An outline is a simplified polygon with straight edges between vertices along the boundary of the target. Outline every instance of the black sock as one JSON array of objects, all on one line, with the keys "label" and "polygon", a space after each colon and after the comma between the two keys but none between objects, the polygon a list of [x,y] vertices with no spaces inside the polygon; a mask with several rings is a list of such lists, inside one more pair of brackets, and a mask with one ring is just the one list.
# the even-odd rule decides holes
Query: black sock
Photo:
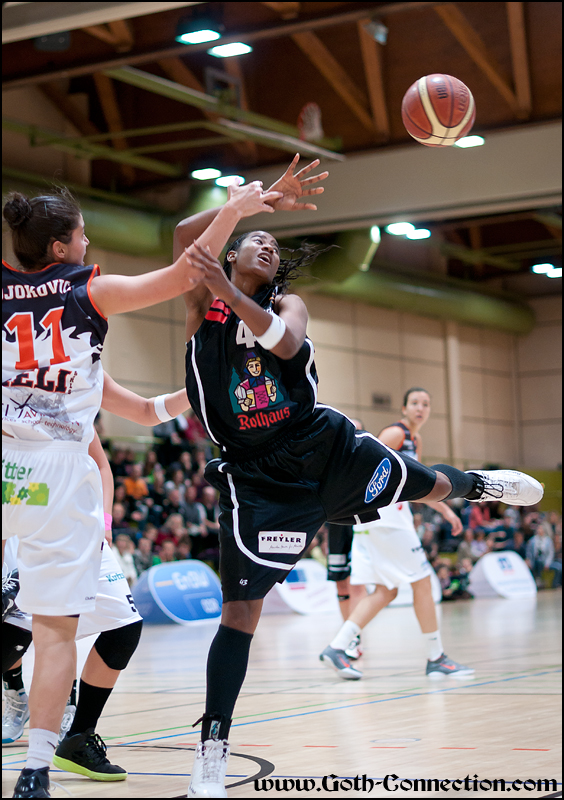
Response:
[{"label": "black sock", "polygon": [[83,733],[90,728],[95,728],[105,705],[112,691],[111,688],[96,687],[86,683],[81,678],[79,687],[78,700],[76,712],[72,725],[68,732],[67,736],[71,736],[79,733]]},{"label": "black sock", "polygon": [[3,673],[4,688],[7,690],[12,690],[19,691],[24,688],[22,676],[22,666],[20,666],[7,671]]},{"label": "black sock", "polygon": [[77,696],[76,691],[77,687],[77,683],[76,679],[75,679],[72,686],[70,695],[67,704],[76,706],[77,704]]},{"label": "black sock", "polygon": [[[220,624],[218,631],[211,644],[208,656],[207,669],[206,712],[203,720],[201,740],[205,741],[210,738],[227,739],[234,707],[246,674],[252,635]],[[219,726],[212,724],[219,721]]]},{"label": "black sock", "polygon": [[449,465],[440,464],[432,466],[433,469],[446,475],[449,479],[452,485],[452,490],[446,499],[461,497],[471,500],[477,499],[481,496],[483,489],[483,481],[479,476],[472,473],[463,472]]}]

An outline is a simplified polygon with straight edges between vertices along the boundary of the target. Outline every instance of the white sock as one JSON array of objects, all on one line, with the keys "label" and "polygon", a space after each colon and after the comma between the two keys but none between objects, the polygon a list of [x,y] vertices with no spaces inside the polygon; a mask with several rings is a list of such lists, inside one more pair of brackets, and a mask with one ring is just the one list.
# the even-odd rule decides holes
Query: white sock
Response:
[{"label": "white sock", "polygon": [[347,620],[342,626],[335,637],[330,644],[333,649],[345,650],[348,646],[352,639],[360,633],[361,629],[357,624],[349,620]]},{"label": "white sock", "polygon": [[58,733],[48,730],[35,728],[29,730],[29,742],[25,768],[34,769],[39,769],[50,766],[56,748],[58,744]]},{"label": "white sock", "polygon": [[443,653],[443,649],[440,631],[439,630],[429,633],[422,633],[423,637],[426,643],[427,653],[427,659],[433,661],[437,660]]}]

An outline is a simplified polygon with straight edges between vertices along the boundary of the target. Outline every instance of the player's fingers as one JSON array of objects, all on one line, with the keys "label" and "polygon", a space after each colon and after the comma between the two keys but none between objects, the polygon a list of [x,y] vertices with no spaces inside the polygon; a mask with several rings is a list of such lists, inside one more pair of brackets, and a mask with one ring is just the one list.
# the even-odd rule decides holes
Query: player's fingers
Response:
[{"label": "player's fingers", "polygon": [[295,203],[290,210],[292,210],[292,211],[305,209],[310,210],[317,210],[317,206],[315,204],[309,203]]},{"label": "player's fingers", "polygon": [[302,193],[302,196],[307,196],[320,194],[324,192],[324,187],[316,187],[318,188],[304,190]]},{"label": "player's fingers", "polygon": [[296,175],[295,177],[300,177],[298,176],[306,174],[308,173],[315,168],[320,164],[320,160],[319,159],[315,159],[315,160],[311,162],[300,170]]},{"label": "player's fingers", "polygon": [[328,177],[329,173],[330,172],[326,171],[322,173],[300,181],[302,186],[321,181]]}]

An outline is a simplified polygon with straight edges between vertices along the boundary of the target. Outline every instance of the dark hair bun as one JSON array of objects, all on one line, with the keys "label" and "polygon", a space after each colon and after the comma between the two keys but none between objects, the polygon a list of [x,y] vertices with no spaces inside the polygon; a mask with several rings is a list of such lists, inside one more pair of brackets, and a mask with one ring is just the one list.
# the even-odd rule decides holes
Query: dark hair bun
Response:
[{"label": "dark hair bun", "polygon": [[28,199],[22,193],[14,192],[9,197],[3,209],[3,215],[11,230],[15,230],[31,218],[33,211],[32,207]]}]

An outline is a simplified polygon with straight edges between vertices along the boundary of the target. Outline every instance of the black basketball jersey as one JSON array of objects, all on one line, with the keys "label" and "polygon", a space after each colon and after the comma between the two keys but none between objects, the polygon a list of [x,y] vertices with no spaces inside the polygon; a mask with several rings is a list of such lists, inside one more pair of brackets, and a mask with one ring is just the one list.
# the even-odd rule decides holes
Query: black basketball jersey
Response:
[{"label": "black basketball jersey", "polygon": [[404,434],[404,439],[402,445],[397,451],[398,452],[418,460],[417,443],[412,437],[409,428],[402,422],[392,423],[391,427],[397,427],[401,428]]},{"label": "black basketball jersey", "polygon": [[2,271],[3,361],[2,365],[3,429],[16,438],[91,442],[93,435],[93,420],[100,407],[103,387],[103,370],[100,359],[104,340],[108,327],[107,321],[95,306],[90,295],[90,282],[99,272],[99,266],[55,263],[35,272],[26,272],[14,269],[3,261]]},{"label": "black basketball jersey", "polygon": [[[273,443],[283,433],[308,417],[315,405],[317,394],[317,375],[314,363],[314,347],[307,337],[298,353],[292,359],[283,360],[261,346],[247,325],[222,301],[216,298],[197,332],[187,344],[186,365],[186,389],[192,407],[213,441],[227,451],[240,455]],[[251,299],[272,314],[275,293],[266,286]]]}]

